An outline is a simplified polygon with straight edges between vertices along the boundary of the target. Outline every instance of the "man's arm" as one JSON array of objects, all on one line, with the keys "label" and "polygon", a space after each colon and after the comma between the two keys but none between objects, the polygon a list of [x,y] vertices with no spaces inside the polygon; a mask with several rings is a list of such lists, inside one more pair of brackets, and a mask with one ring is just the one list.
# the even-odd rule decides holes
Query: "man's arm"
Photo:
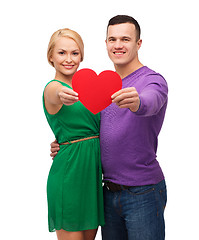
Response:
[{"label": "man's arm", "polygon": [[137,90],[133,87],[127,88],[125,88],[119,91],[112,95],[112,102],[117,104],[120,108],[128,108],[137,115],[146,116],[151,116],[157,114],[165,103],[167,101],[168,89],[166,81],[161,77],[156,77],[156,81],[152,81],[148,83],[140,93],[138,94]]},{"label": "man's arm", "polygon": [[159,84],[151,83],[141,92],[139,96],[141,102],[139,110],[136,113],[136,115],[145,116],[151,116],[156,115],[167,101],[168,95],[168,90],[167,85],[163,85]]}]

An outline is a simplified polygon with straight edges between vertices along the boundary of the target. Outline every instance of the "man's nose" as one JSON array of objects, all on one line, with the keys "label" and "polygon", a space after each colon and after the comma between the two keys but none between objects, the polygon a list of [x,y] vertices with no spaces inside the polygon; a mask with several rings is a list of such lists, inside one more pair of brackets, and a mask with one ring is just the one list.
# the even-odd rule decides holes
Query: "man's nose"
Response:
[{"label": "man's nose", "polygon": [[119,39],[115,42],[115,46],[113,46],[117,49],[119,49],[123,47],[122,43]]}]

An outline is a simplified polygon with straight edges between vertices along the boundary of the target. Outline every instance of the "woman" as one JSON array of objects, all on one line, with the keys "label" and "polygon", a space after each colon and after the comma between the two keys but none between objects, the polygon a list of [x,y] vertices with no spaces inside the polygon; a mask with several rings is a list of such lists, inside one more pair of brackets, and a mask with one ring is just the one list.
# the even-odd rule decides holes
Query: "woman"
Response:
[{"label": "woman", "polygon": [[99,135],[100,118],[99,114],[95,115],[86,109],[78,100],[78,94],[72,90],[72,78],[84,56],[84,47],[82,39],[76,32],[69,29],[62,29],[55,32],[52,36],[49,43],[47,56],[50,64],[54,67],[56,72],[55,79],[49,82],[44,89],[43,102],[44,111],[48,122],[55,136],[57,141],[60,145],[60,149],[53,162],[49,173],[47,185],[48,210],[49,232],[56,231],[58,240],[94,240],[98,226],[104,224],[101,166],[100,156]]}]

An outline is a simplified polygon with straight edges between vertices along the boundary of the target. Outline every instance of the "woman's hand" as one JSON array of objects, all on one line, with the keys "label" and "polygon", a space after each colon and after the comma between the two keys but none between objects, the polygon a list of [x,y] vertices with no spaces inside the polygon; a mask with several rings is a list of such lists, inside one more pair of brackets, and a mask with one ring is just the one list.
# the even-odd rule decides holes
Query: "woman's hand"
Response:
[{"label": "woman's hand", "polygon": [[47,85],[44,92],[45,101],[49,108],[54,108],[56,104],[57,105],[63,105],[61,104],[67,105],[71,105],[78,101],[79,101],[78,94],[71,89],[67,87],[66,87],[59,83],[54,81]]},{"label": "woman's hand", "polygon": [[60,100],[63,104],[68,106],[73,104],[77,102],[78,100],[79,102],[78,93],[75,92],[71,89],[66,87],[62,87],[58,89],[57,93],[60,99]]}]

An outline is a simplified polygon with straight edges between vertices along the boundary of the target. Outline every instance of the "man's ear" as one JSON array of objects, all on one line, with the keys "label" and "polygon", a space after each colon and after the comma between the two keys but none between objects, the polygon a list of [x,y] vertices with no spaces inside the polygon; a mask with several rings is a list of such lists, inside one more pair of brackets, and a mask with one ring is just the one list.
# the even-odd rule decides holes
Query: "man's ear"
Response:
[{"label": "man's ear", "polygon": [[107,50],[107,39],[105,39],[106,48]]},{"label": "man's ear", "polygon": [[142,44],[142,39],[139,39],[137,43],[137,49],[139,50]]}]

